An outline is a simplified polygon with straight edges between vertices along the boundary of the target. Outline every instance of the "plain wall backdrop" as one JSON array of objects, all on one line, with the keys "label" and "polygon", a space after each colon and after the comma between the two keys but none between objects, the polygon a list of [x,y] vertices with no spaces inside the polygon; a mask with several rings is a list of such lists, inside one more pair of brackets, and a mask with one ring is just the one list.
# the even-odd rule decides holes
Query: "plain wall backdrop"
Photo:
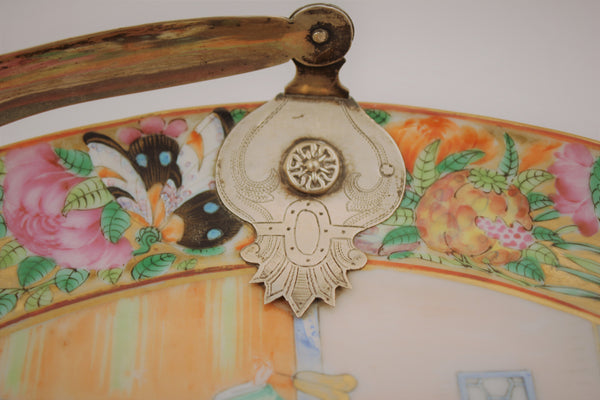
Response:
[{"label": "plain wall backdrop", "polygon": [[[340,77],[356,100],[419,106],[482,115],[546,127],[600,140],[600,130],[596,121],[600,104],[600,43],[600,2],[593,0],[516,0],[496,1],[480,0],[366,1],[340,0],[336,2],[354,19],[356,35]],[[0,53],[5,53],[61,39],[120,27],[167,20],[226,15],[260,15],[289,16],[293,11],[309,2],[286,0],[241,1],[167,0],[52,0],[0,0]],[[204,105],[268,100],[280,92],[293,76],[293,65],[289,64],[238,76],[73,106],[35,116],[0,128],[0,143],[8,143],[61,130],[155,111]]]}]

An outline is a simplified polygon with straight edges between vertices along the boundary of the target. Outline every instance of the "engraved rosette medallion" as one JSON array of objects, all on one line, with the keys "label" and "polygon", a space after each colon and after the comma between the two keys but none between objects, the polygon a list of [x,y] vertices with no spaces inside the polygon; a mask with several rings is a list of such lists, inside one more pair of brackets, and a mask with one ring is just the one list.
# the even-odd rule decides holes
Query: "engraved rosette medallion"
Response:
[{"label": "engraved rosette medallion", "polygon": [[386,132],[371,120],[352,99],[280,95],[243,119],[227,137],[220,151],[216,172],[218,193],[225,206],[237,216],[253,225],[257,235],[256,241],[241,251],[243,260],[260,265],[251,282],[266,284],[265,303],[284,296],[297,316],[301,316],[316,297],[331,305],[335,305],[335,289],[339,286],[350,288],[347,271],[363,268],[367,260],[365,255],[354,247],[353,239],[356,234],[387,219],[399,205],[405,184],[405,167],[398,148]]}]

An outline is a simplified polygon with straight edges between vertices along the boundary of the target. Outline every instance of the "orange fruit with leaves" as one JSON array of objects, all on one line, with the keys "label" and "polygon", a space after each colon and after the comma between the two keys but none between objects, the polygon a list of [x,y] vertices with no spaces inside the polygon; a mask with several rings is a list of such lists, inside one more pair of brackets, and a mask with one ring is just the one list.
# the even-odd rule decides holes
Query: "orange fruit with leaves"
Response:
[{"label": "orange fruit with leaves", "polygon": [[492,189],[487,191],[469,181],[470,171],[463,170],[451,173],[440,179],[426,190],[415,211],[416,217],[415,224],[423,241],[432,249],[440,252],[465,255],[476,261],[494,265],[503,265],[509,262],[518,260],[521,256],[521,251],[533,240],[528,232],[532,227],[532,219],[529,213],[529,203],[526,197],[513,185],[508,186],[506,190],[502,190],[498,193]]}]

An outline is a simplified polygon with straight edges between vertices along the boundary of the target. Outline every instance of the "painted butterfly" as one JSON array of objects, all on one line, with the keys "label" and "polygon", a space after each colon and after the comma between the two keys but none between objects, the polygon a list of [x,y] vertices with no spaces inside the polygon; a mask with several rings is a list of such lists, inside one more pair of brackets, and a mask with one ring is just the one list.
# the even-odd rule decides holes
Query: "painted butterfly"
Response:
[{"label": "painted butterfly", "polygon": [[231,239],[241,228],[242,222],[227,211],[219,201],[214,185],[215,160],[222,141],[233,125],[233,119],[227,110],[220,108],[215,110],[208,116],[188,135],[180,135],[188,127],[184,120],[171,120],[167,126],[160,117],[152,117],[141,120],[142,130],[127,127],[118,138],[129,146],[125,148],[114,139],[102,133],[87,132],[83,139],[88,146],[90,156],[99,176],[120,205],[143,224],[155,227],[161,234],[162,240],[175,243],[191,249],[204,249],[218,246]]}]

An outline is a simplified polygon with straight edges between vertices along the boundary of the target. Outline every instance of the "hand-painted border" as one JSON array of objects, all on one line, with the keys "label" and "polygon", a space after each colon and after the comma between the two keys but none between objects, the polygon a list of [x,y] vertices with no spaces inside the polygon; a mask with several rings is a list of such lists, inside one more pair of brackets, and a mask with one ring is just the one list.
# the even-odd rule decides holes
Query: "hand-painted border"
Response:
[{"label": "hand-painted border", "polygon": [[[370,116],[391,134],[404,155],[410,177],[406,199],[391,219],[359,236],[355,244],[370,255],[370,263],[460,280],[514,294],[576,314],[596,322],[600,321],[600,258],[598,233],[600,209],[600,145],[592,141],[551,130],[481,117],[418,108],[368,103],[362,105]],[[67,131],[7,146],[0,153],[3,163],[3,237],[0,241],[0,290],[1,330],[18,328],[25,323],[47,317],[106,295],[110,297],[159,282],[192,279],[251,267],[243,265],[237,251],[254,239],[246,226],[217,247],[195,246],[181,239],[181,230],[174,212],[185,196],[178,186],[167,182],[157,191],[152,181],[127,199],[118,189],[108,154],[124,155],[132,183],[135,179],[136,163],[148,162],[129,153],[136,139],[161,140],[159,150],[175,144],[182,150],[175,159],[191,161],[204,175],[203,186],[194,186],[187,180],[191,195],[203,196],[211,190],[211,161],[202,154],[204,144],[217,142],[224,117],[234,123],[260,104],[251,103],[221,108],[221,114],[210,107],[168,112]],[[114,266],[99,259],[95,266],[59,261],[40,250],[40,234],[23,235],[21,223],[31,212],[9,219],[37,191],[43,191],[41,198],[53,199],[54,181],[46,177],[31,184],[32,180],[50,169],[58,180],[69,178],[69,183],[60,193],[71,200],[61,204],[61,214],[80,213],[86,221],[97,219],[100,243],[108,248],[121,242],[117,254],[124,256]],[[144,198],[180,198],[180,203],[163,200],[160,224],[155,209],[145,214],[139,210]],[[194,171],[180,167],[183,180]],[[174,153],[151,164],[174,159]],[[201,204],[213,210],[210,197]],[[212,238],[222,233],[212,230]],[[499,230],[509,236],[500,238]]]}]

